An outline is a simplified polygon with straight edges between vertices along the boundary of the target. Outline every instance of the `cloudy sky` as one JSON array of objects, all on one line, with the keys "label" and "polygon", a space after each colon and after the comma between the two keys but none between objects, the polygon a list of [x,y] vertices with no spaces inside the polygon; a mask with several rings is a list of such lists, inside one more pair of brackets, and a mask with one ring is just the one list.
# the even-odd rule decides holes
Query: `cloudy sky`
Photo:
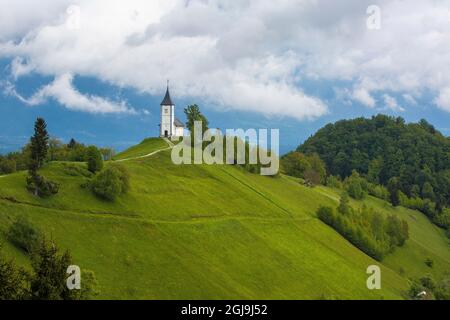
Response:
[{"label": "cloudy sky", "polygon": [[177,116],[183,119],[182,108],[189,103],[198,103],[210,119],[211,125],[220,128],[280,128],[282,150],[291,149],[325,123],[339,119],[383,113],[402,116],[411,122],[425,117],[445,134],[450,134],[450,0],[276,0],[160,0],[40,0],[0,0],[0,152],[17,148],[31,132],[31,125],[37,114],[47,117],[52,134],[66,140],[73,136],[81,141],[113,146],[121,149],[147,136],[156,134],[159,112],[158,105],[164,93],[166,80],[170,78],[172,95],[178,106]]}]

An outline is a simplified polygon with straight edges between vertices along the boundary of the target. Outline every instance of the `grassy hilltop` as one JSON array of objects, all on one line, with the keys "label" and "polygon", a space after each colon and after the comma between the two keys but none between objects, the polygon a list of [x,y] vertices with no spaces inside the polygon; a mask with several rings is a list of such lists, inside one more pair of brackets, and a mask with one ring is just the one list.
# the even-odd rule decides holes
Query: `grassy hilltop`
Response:
[{"label": "grassy hilltop", "polygon": [[[421,213],[403,208],[392,208],[388,203],[371,197],[359,202],[353,201],[355,208],[365,204],[385,214],[395,214],[408,221],[410,228],[410,238],[404,247],[399,248],[380,263],[365,255],[314,215],[320,205],[338,206],[339,192],[325,187],[307,188],[291,177],[270,178],[252,174],[233,166],[172,165],[169,149],[150,156],[121,162],[130,171],[131,190],[114,202],[102,201],[81,186],[85,180],[83,163],[52,162],[41,170],[45,176],[62,184],[59,193],[48,199],[36,198],[25,190],[25,171],[0,178],[0,231],[6,231],[17,216],[25,216],[43,232],[54,239],[61,247],[70,249],[77,264],[83,269],[93,270],[99,282],[100,298],[129,299],[313,299],[326,298],[349,299],[402,299],[408,287],[408,278],[421,276],[429,272],[438,280],[450,271],[450,253],[448,241],[443,232],[435,226]],[[162,139],[149,139],[117,156],[117,160],[143,156],[168,147]],[[382,266],[382,290],[369,291],[366,287],[366,268],[373,263]],[[0,236],[5,243],[4,251],[23,265],[29,265],[28,257],[8,243],[2,232]],[[427,257],[435,261],[432,269],[423,263]]]}]

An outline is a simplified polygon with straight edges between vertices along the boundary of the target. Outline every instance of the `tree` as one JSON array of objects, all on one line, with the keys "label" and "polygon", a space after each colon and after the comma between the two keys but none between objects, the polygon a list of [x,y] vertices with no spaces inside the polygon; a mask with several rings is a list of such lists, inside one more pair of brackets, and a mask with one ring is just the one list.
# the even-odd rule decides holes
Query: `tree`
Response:
[{"label": "tree", "polygon": [[374,235],[377,240],[383,240],[384,235],[385,231],[384,223],[384,219],[382,215],[378,213],[374,213],[372,216],[370,223],[371,223],[371,229]]},{"label": "tree", "polygon": [[202,135],[203,137],[203,133],[207,131],[209,123],[205,116],[202,114],[198,105],[194,104],[195,105],[190,105],[185,108],[184,111],[185,114],[187,119],[186,126],[189,130],[191,132],[191,136],[194,132],[194,126],[196,121],[201,121],[202,123]]},{"label": "tree", "polygon": [[86,153],[87,155],[87,159],[88,169],[90,172],[95,173],[102,170],[103,166],[103,160],[102,155],[98,149],[94,146],[89,146]]},{"label": "tree", "polygon": [[297,152],[291,152],[283,157],[281,160],[281,163],[284,173],[291,176],[300,178],[304,178],[305,171],[310,170],[311,166],[307,158],[304,154]]},{"label": "tree", "polygon": [[57,161],[56,156],[59,150],[61,150],[63,146],[63,144],[59,139],[55,138],[50,138],[48,145],[49,157],[50,161],[55,161],[56,159]]},{"label": "tree", "polygon": [[15,264],[14,261],[6,261],[0,254],[0,300],[73,300],[88,299],[98,294],[97,289],[97,281],[93,271],[85,270],[81,270],[82,276],[81,289],[70,290],[67,286],[67,282],[68,276],[67,271],[69,266],[73,264],[69,250],[61,253],[55,243],[42,238],[39,243],[39,247],[35,250],[31,258],[33,272],[29,273]]},{"label": "tree", "polygon": [[320,184],[322,180],[320,175],[316,170],[312,169],[309,169],[304,172],[304,176],[305,184],[308,186],[315,186]]},{"label": "tree", "polygon": [[38,169],[42,166],[46,158],[48,150],[48,145],[49,137],[48,133],[46,129],[47,126],[45,120],[42,118],[37,118],[34,128],[34,135],[30,138],[31,146],[31,163],[30,165],[33,170]]},{"label": "tree", "polygon": [[422,196],[424,199],[428,199],[433,200],[435,199],[435,194],[432,186],[429,182],[425,182],[422,188]]},{"label": "tree", "polygon": [[0,156],[0,174],[9,174],[17,171],[17,165],[15,160],[14,159],[10,159],[3,157]]},{"label": "tree", "polygon": [[99,148],[100,152],[102,155],[104,160],[112,160],[112,159],[115,155],[115,150],[112,148]]},{"label": "tree", "polygon": [[395,207],[399,205],[400,204],[399,195],[400,190],[399,185],[399,179],[396,177],[394,177],[390,179],[387,186],[389,193],[389,197],[391,204]]},{"label": "tree", "polygon": [[345,192],[344,192],[341,197],[339,206],[338,207],[338,212],[342,214],[346,215],[350,214],[351,210],[351,208],[349,204],[349,197],[347,193]]},{"label": "tree", "polygon": [[363,178],[361,178],[357,171],[354,170],[351,176],[346,179],[345,183],[348,194],[353,198],[359,200],[363,199],[365,197],[366,193],[363,186],[367,183],[365,182]]},{"label": "tree", "polygon": [[326,176],[326,169],[325,164],[316,153],[310,155],[306,155],[298,152],[291,152],[283,157],[281,160],[281,164],[284,172],[288,175],[296,177],[305,179],[305,184],[317,185],[325,182]]},{"label": "tree", "polygon": [[71,138],[71,139],[67,146],[69,149],[72,149],[76,147],[78,143],[77,143],[75,139]]},{"label": "tree", "polygon": [[31,290],[31,298],[37,300],[73,300],[75,297],[75,292],[68,289],[66,284],[67,276],[67,269],[72,263],[72,259],[70,253],[67,251],[61,254],[57,246],[53,241],[49,241],[43,238],[37,251],[32,258],[32,265],[34,273],[30,286]]},{"label": "tree", "polygon": [[367,176],[368,180],[369,181],[375,184],[379,184],[380,183],[379,178],[381,171],[383,167],[383,161],[381,157],[377,157],[379,158],[374,159],[370,162]]},{"label": "tree", "polygon": [[320,184],[325,182],[326,178],[326,166],[324,162],[319,156],[317,153],[313,153],[307,157],[307,159],[310,165],[312,170],[316,172],[318,176],[318,181],[314,184]]},{"label": "tree", "polygon": [[393,215],[389,215],[386,220],[386,227],[385,225],[387,235],[390,237],[390,242],[391,246],[403,246],[405,242],[409,237],[408,225],[405,221],[401,220]]},{"label": "tree", "polygon": [[0,257],[0,300],[21,300],[27,297],[29,292],[28,283],[29,276],[27,272],[23,269],[16,266],[13,261],[6,261],[1,254]]}]

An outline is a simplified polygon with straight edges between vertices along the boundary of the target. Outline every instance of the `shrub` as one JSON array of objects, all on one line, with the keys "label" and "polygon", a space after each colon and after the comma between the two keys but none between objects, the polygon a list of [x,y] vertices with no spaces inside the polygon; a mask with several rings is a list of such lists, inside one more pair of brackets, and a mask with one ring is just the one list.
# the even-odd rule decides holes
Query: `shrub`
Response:
[{"label": "shrub", "polygon": [[437,300],[450,300],[450,279],[444,279],[444,280],[437,284],[437,285],[434,292]]},{"label": "shrub", "polygon": [[23,217],[19,217],[12,225],[9,230],[8,235],[8,240],[17,247],[22,250],[30,254],[35,249],[39,242],[41,236],[39,231],[37,231],[34,227],[27,219]]},{"label": "shrub", "polygon": [[318,218],[324,222],[329,225],[331,225],[335,219],[335,217],[334,210],[330,207],[320,207],[317,212],[317,214]]},{"label": "shrub", "polygon": [[125,168],[121,166],[117,165],[112,165],[107,168],[95,176],[91,183],[91,187],[93,192],[98,196],[109,201],[113,201],[120,195],[127,192],[129,188],[129,176]]},{"label": "shrub", "polygon": [[103,160],[101,152],[94,146],[89,146],[86,153],[87,155],[88,170],[93,173],[97,172],[102,170],[103,166]]},{"label": "shrub", "polygon": [[384,186],[380,185],[372,184],[368,184],[368,193],[373,196],[380,199],[387,201],[389,201],[389,191]]},{"label": "shrub", "polygon": [[350,242],[368,255],[377,260],[381,261],[385,255],[392,251],[394,247],[403,245],[408,237],[408,226],[406,222],[394,217],[383,218],[383,216],[365,207],[358,213],[353,211],[348,205],[344,195],[339,208],[339,213],[346,213],[344,214],[336,214],[332,208],[326,207],[320,207],[317,212],[318,218],[333,228]]},{"label": "shrub", "polygon": [[326,174],[326,167],[324,163],[317,154],[310,154],[306,155],[298,152],[292,152],[281,158],[281,167],[283,172],[288,175],[300,178],[307,180],[306,184],[316,185],[325,182]]},{"label": "shrub", "polygon": [[9,159],[1,157],[0,158],[0,174],[8,174],[16,172],[16,161],[13,159]]},{"label": "shrub", "polygon": [[304,174],[305,185],[310,186],[312,187],[320,184],[321,182],[321,177],[319,173],[313,169],[309,169],[305,171]]},{"label": "shrub", "polygon": [[130,176],[127,170],[124,166],[118,164],[114,164],[110,166],[112,167],[118,171],[119,177],[121,181],[122,185],[122,193],[127,193],[130,187]]},{"label": "shrub", "polygon": [[429,258],[428,257],[425,261],[425,264],[430,268],[432,268],[434,264],[433,260]]},{"label": "shrub", "polygon": [[343,186],[342,182],[339,176],[328,176],[326,180],[326,185],[331,188],[343,189]]},{"label": "shrub", "polygon": [[27,190],[31,192],[35,195],[43,198],[51,196],[57,194],[59,190],[59,184],[55,182],[48,180],[44,177],[40,175],[36,172],[32,172],[27,178]]},{"label": "shrub", "polygon": [[342,214],[347,215],[351,213],[352,211],[352,210],[349,204],[349,198],[347,193],[345,192],[344,192],[341,197],[339,206],[338,207],[338,212]]},{"label": "shrub", "polygon": [[408,225],[405,221],[400,219],[393,215],[389,215],[386,220],[386,233],[390,238],[391,246],[403,246],[405,242],[409,237],[409,229]]},{"label": "shrub", "polygon": [[345,184],[347,192],[348,192],[349,196],[355,199],[360,200],[364,198],[366,194],[367,187],[367,183],[364,178],[361,178],[359,174],[355,171],[353,171],[352,175],[345,180]]}]

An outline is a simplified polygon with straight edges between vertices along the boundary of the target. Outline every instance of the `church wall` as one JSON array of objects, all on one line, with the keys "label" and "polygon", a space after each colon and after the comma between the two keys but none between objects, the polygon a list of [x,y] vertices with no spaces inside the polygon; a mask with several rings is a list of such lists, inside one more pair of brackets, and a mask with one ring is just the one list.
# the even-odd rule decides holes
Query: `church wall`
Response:
[{"label": "church wall", "polygon": [[184,128],[182,127],[177,127],[176,130],[175,135],[179,137],[185,136],[184,135]]}]

